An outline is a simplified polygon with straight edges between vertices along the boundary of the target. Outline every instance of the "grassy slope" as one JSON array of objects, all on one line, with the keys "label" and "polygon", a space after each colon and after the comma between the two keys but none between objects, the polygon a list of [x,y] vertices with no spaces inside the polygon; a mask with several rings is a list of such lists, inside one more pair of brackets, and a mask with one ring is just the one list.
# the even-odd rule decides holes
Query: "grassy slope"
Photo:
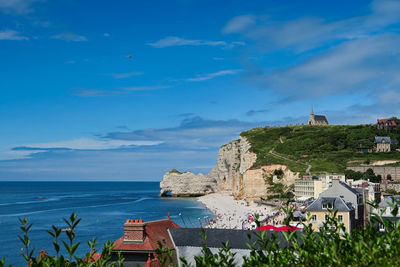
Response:
[{"label": "grassy slope", "polygon": [[[360,153],[356,151],[360,146],[369,147],[373,146],[374,137],[378,135],[383,136],[388,135],[395,139],[400,140],[400,130],[389,133],[377,130],[375,125],[333,125],[329,126],[294,126],[257,128],[241,133],[241,135],[247,137],[252,146],[251,150],[257,154],[257,160],[252,168],[257,168],[263,165],[274,164],[287,164],[292,171],[298,171],[304,174],[307,168],[307,164],[312,164],[311,173],[335,172],[340,173],[344,171],[349,161],[356,165],[363,162],[367,159],[373,160],[386,160],[395,159],[400,160],[400,152],[382,153]],[[276,154],[272,156],[271,149]],[[302,159],[301,155],[308,155]]]}]

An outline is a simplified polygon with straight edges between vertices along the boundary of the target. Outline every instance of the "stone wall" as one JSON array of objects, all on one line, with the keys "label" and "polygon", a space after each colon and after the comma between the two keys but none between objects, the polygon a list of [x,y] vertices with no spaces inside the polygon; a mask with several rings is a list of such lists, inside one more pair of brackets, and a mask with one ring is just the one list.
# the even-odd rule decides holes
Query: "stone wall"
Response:
[{"label": "stone wall", "polygon": [[372,169],[376,175],[380,175],[383,177],[381,178],[386,178],[388,174],[390,174],[392,178],[392,180],[396,181],[400,181],[400,167],[394,167],[376,166],[360,166],[356,167],[347,167],[347,169],[355,171],[364,172],[365,172],[369,169]]},{"label": "stone wall", "polygon": [[395,184],[387,183],[389,184],[385,184],[384,187],[385,190],[391,190],[389,189],[394,190],[396,190],[394,191],[400,192],[400,184]]}]

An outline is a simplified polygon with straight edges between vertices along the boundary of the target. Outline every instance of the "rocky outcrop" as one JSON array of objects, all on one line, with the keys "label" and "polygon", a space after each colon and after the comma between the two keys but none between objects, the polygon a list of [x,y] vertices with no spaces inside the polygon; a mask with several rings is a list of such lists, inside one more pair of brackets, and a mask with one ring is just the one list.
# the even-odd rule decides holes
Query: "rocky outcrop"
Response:
[{"label": "rocky outcrop", "polygon": [[176,171],[170,171],[164,175],[163,179],[160,184],[161,189],[160,196],[171,196],[190,197],[199,196],[214,192],[217,187],[217,183],[215,179],[211,178],[200,173],[201,174],[196,175],[190,172],[180,173]]},{"label": "rocky outcrop", "polygon": [[271,175],[277,169],[281,169],[285,172],[283,178],[279,181],[287,185],[294,183],[294,179],[298,178],[298,174],[290,171],[287,166],[278,164],[265,166],[259,169],[250,169],[256,161],[257,157],[256,154],[250,151],[251,145],[244,136],[239,139],[231,142],[223,146],[219,149],[217,165],[206,175],[200,174],[196,175],[190,172],[182,173],[175,171],[167,173],[160,184],[161,190],[160,195],[185,196],[197,196],[215,192],[223,192],[230,193],[238,199],[250,199],[268,196],[267,190],[268,186],[265,180],[265,175]]}]

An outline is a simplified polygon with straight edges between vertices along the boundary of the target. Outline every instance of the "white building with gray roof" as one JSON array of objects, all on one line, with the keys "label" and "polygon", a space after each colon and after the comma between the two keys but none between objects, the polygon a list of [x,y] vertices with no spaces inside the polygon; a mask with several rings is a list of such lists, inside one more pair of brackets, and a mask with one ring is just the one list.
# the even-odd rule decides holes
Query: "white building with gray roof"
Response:
[{"label": "white building with gray roof", "polygon": [[364,223],[364,198],[363,189],[359,190],[351,187],[347,184],[338,180],[333,180],[331,186],[320,194],[320,197],[338,197],[342,198],[346,203],[349,202],[351,203],[355,210],[356,227],[363,227]]}]

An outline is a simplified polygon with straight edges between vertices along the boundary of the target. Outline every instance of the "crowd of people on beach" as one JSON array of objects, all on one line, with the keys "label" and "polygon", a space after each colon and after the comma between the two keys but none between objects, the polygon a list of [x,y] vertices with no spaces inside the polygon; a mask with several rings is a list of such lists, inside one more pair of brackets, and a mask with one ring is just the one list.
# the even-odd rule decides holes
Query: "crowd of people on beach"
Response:
[{"label": "crowd of people on beach", "polygon": [[200,201],[213,213],[214,217],[209,219],[205,219],[204,227],[210,228],[229,229],[253,229],[257,228],[254,215],[259,214],[258,220],[263,224],[270,224],[275,226],[279,226],[283,224],[283,213],[279,207],[267,207],[263,205],[261,206],[254,204],[249,205],[244,200],[234,200],[232,196],[215,194],[216,195],[210,195],[199,198]]}]

